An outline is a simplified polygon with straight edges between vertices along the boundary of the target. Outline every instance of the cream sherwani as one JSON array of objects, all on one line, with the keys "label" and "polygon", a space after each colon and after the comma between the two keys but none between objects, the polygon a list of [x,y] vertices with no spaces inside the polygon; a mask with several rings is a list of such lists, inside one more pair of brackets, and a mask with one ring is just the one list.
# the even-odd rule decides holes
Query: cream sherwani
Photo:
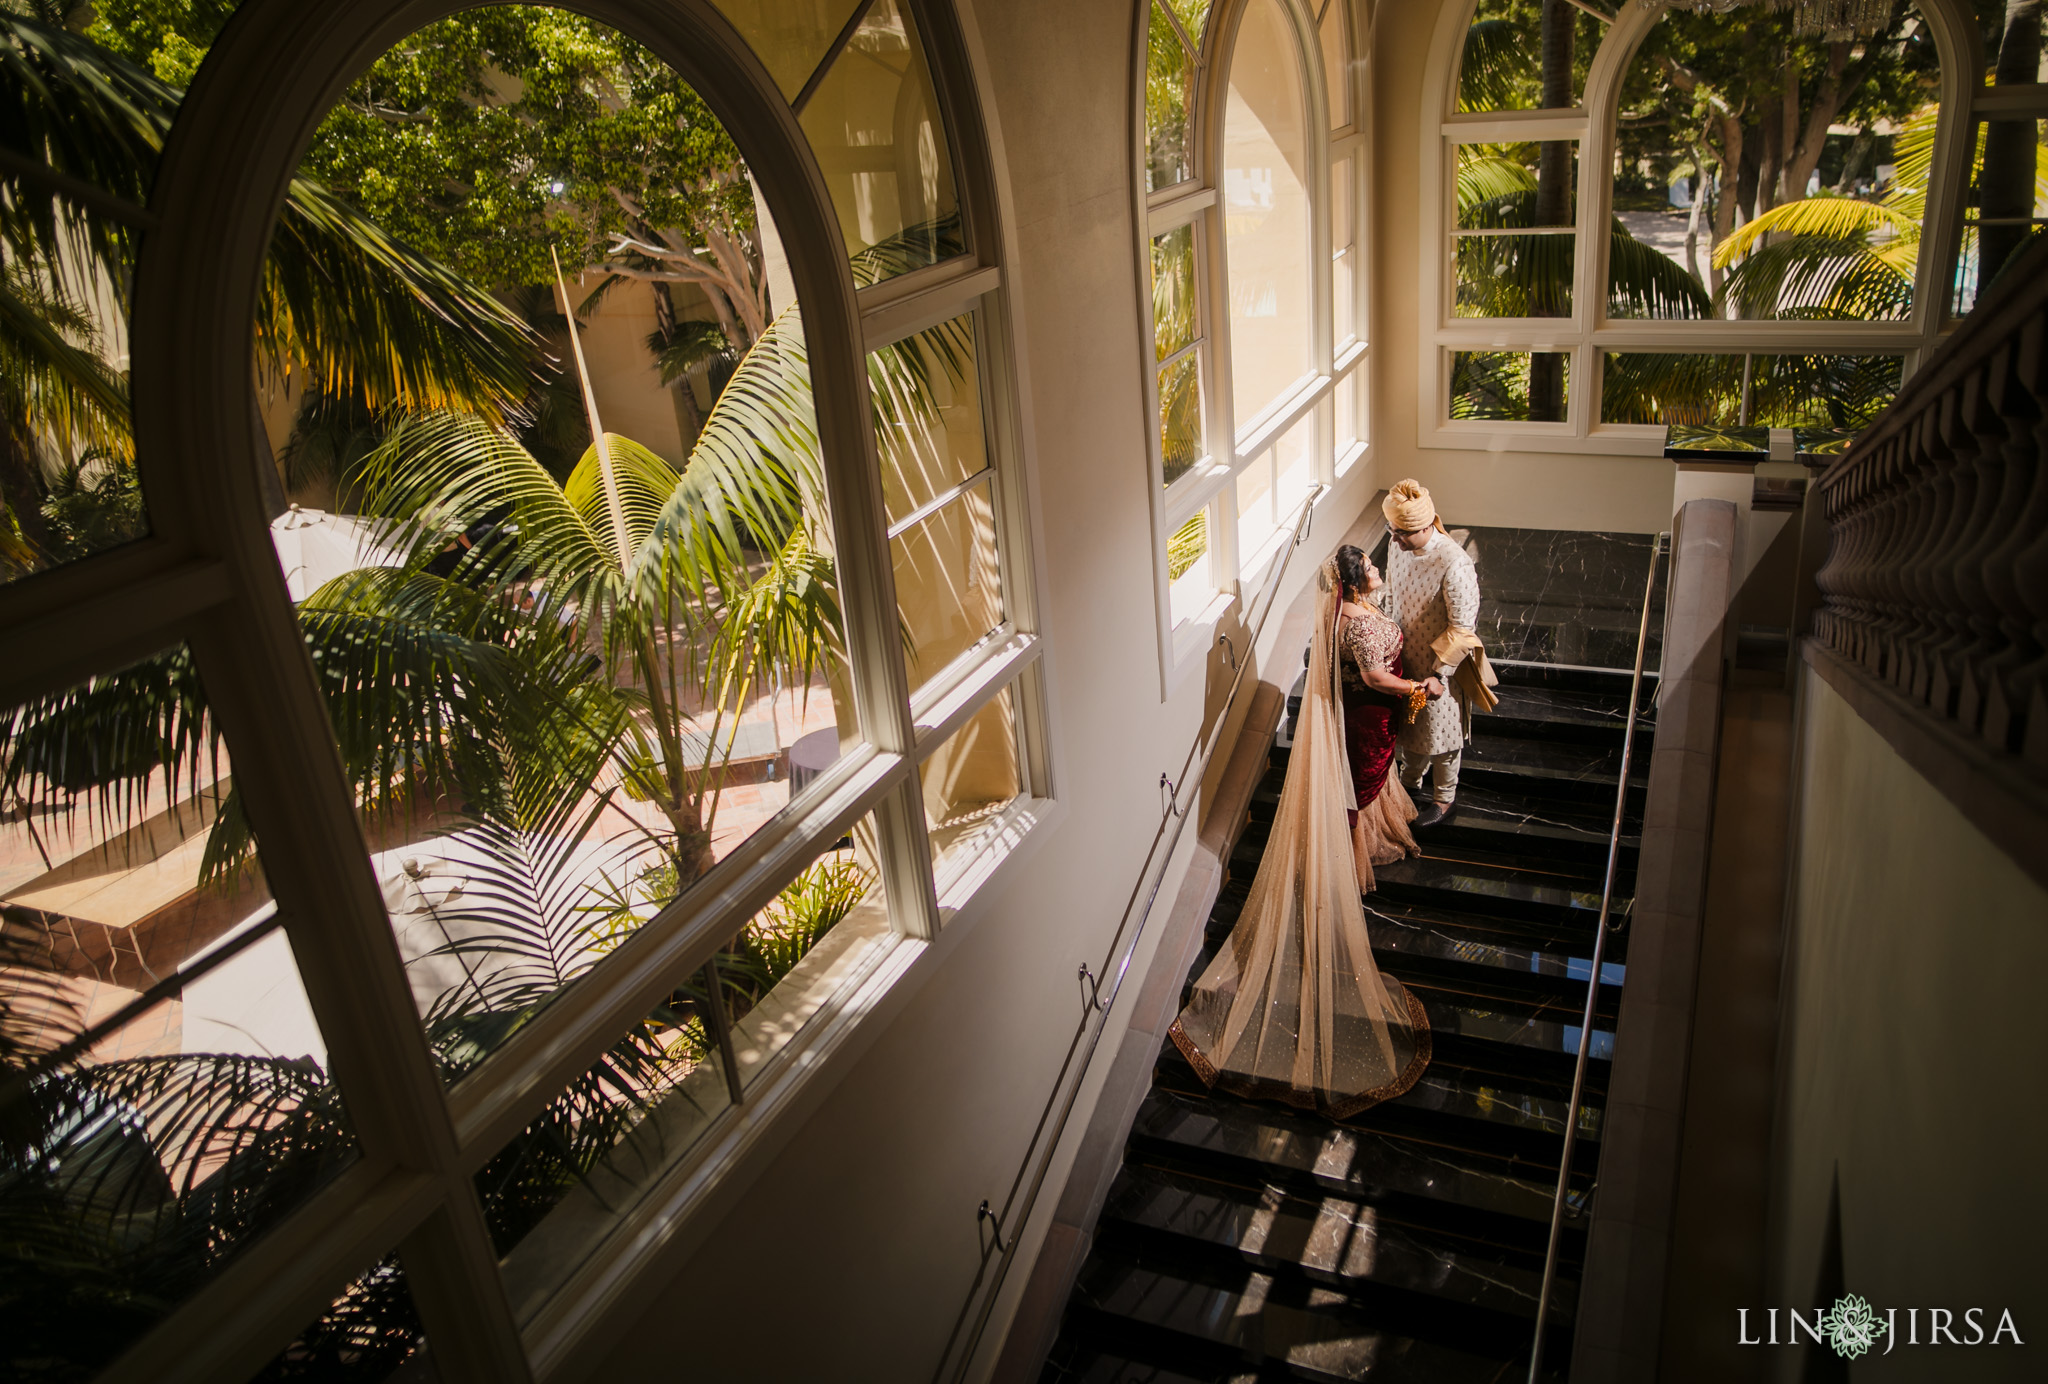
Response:
[{"label": "cream sherwani", "polygon": [[1454,799],[1459,759],[1469,734],[1470,712],[1461,693],[1452,686],[1453,666],[1432,665],[1432,648],[1449,629],[1474,630],[1481,602],[1475,568],[1469,555],[1445,533],[1438,531],[1419,553],[1410,553],[1398,543],[1390,543],[1386,576],[1388,611],[1403,629],[1405,674],[1418,680],[1434,675],[1443,680],[1448,694],[1429,702],[1413,723],[1397,735],[1404,765],[1403,778],[1412,791],[1419,788],[1425,770],[1433,772],[1435,801],[1447,804]]}]

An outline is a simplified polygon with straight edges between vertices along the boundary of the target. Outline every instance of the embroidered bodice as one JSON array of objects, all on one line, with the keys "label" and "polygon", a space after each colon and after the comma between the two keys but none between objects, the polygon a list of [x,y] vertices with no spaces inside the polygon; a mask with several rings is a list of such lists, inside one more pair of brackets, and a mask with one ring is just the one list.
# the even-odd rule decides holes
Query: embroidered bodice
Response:
[{"label": "embroidered bodice", "polygon": [[1338,632],[1342,686],[1352,693],[1369,689],[1362,672],[1367,668],[1399,675],[1399,661],[1403,640],[1401,629],[1395,622],[1369,604],[1363,617],[1346,615],[1340,618]]}]

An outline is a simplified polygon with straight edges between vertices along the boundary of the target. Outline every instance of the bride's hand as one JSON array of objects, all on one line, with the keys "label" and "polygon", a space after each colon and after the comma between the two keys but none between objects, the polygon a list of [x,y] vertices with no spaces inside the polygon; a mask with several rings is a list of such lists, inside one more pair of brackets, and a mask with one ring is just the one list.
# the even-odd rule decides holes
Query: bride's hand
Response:
[{"label": "bride's hand", "polygon": [[1438,699],[1445,695],[1446,690],[1443,683],[1436,677],[1432,676],[1424,681],[1423,686],[1427,697],[1432,700]]}]

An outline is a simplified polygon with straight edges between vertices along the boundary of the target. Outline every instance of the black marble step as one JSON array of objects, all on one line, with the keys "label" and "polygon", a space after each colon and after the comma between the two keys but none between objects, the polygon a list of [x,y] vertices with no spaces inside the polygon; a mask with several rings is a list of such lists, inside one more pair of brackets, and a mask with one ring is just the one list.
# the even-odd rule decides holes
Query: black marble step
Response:
[{"label": "black marble step", "polygon": [[[1304,1196],[1337,1195],[1376,1203],[1433,1201],[1461,1207],[1465,1214],[1516,1218],[1531,1225],[1547,1225],[1556,1179],[1556,1158],[1519,1157],[1506,1148],[1474,1147],[1385,1127],[1374,1119],[1391,1107],[1381,1106],[1341,1125],[1273,1103],[1158,1087],[1147,1097],[1133,1126],[1127,1161],[1175,1167],[1216,1178],[1284,1187]],[[1574,1159],[1574,1193],[1581,1196],[1592,1186],[1592,1175]],[[1584,1246],[1579,1228],[1565,1248],[1574,1257]]]},{"label": "black marble step", "polygon": [[[1534,869],[1565,860],[1579,867],[1604,868],[1613,820],[1614,793],[1610,787],[1604,800],[1572,800],[1524,792],[1525,780],[1480,776],[1475,780],[1462,775],[1454,811],[1447,821],[1415,833],[1426,852],[1437,846],[1460,843],[1527,859]],[[1625,860],[1632,864],[1638,850],[1642,803],[1633,800],[1624,821],[1621,842]]]},{"label": "black marble step", "polygon": [[[1456,836],[1426,843],[1425,855],[1374,868],[1378,887],[1370,898],[1429,905],[1544,922],[1574,922],[1590,928],[1599,915],[1605,860],[1591,858],[1591,852],[1563,850],[1511,854],[1470,845]],[[1633,869],[1617,873],[1614,913],[1625,913],[1632,902]]]},{"label": "black marble step", "polygon": [[1158,1265],[1103,1247],[1083,1269],[1068,1322],[1077,1343],[1136,1349],[1148,1358],[1165,1358],[1183,1368],[1204,1362],[1199,1347],[1208,1346],[1210,1367],[1257,1364],[1263,1378],[1333,1381],[1399,1381],[1403,1384],[1474,1384],[1501,1379],[1503,1365],[1528,1346],[1526,1324],[1515,1318],[1392,1290],[1360,1295],[1260,1272],[1228,1262]]},{"label": "black marble step", "polygon": [[[1625,683],[1613,692],[1562,690],[1540,687],[1502,686],[1496,689],[1497,703],[1491,711],[1474,713],[1473,735],[1483,733],[1564,743],[1621,744],[1626,728],[1627,692]],[[1647,687],[1637,713],[1637,751],[1645,753],[1655,737],[1654,707],[1647,702],[1651,692]]]},{"label": "black marble step", "polygon": [[[1505,1083],[1447,1062],[1433,1065],[1408,1093],[1354,1117],[1354,1122],[1387,1134],[1405,1135],[1448,1148],[1489,1150],[1547,1170],[1553,1180],[1561,1149],[1568,1092],[1510,1077]],[[1171,1046],[1161,1052],[1155,1071],[1155,1089],[1191,1099],[1240,1099],[1212,1092]],[[1602,1113],[1598,1107],[1581,1106],[1579,1152],[1575,1153],[1575,1166],[1582,1156],[1589,1173],[1596,1163]]]},{"label": "black marble step", "polygon": [[[1098,1239],[1119,1238],[1141,1258],[1230,1257],[1279,1276],[1297,1276],[1355,1292],[1366,1286],[1400,1289],[1534,1321],[1548,1223],[1467,1213],[1453,1203],[1355,1199],[1328,1195],[1303,1195],[1263,1181],[1229,1181],[1170,1168],[1140,1164],[1124,1168],[1108,1196],[1098,1229]],[[1569,1289],[1562,1305],[1567,1316],[1576,1303]],[[1501,1230],[1511,1231],[1513,1243],[1498,1243]]]},{"label": "black marble step", "polygon": [[[1548,926],[1474,914],[1458,909],[1396,903],[1377,894],[1363,901],[1376,953],[1385,964],[1396,956],[1450,966],[1475,966],[1504,971],[1565,978],[1581,988],[1590,975],[1591,919],[1580,919],[1566,925]],[[1625,980],[1628,930],[1611,931],[1604,953],[1603,984],[1618,986]]]},{"label": "black marble step", "polygon": [[[1574,667],[1551,663],[1528,662],[1501,658],[1489,660],[1501,687],[1607,693],[1624,699],[1632,676],[1630,669],[1615,669]],[[1643,677],[1643,698],[1653,697],[1660,677],[1654,667],[1646,667]]]},{"label": "black marble step", "polygon": [[1191,1363],[1186,1371],[1153,1361],[1132,1359],[1120,1354],[1088,1349],[1062,1337],[1048,1361],[1041,1384],[1258,1384],[1259,1374],[1254,1370],[1202,1360]]}]

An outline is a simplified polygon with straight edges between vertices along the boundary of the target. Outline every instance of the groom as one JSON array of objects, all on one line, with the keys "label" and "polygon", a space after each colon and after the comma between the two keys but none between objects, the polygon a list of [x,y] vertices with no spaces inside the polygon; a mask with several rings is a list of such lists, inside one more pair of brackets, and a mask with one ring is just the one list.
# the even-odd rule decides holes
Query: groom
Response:
[{"label": "groom", "polygon": [[[1402,780],[1420,811],[1413,827],[1422,828],[1444,821],[1453,811],[1464,743],[1469,737],[1472,698],[1492,705],[1484,685],[1491,677],[1474,631],[1481,598],[1472,559],[1443,529],[1428,491],[1411,478],[1395,484],[1382,505],[1390,530],[1387,567],[1388,612],[1400,625],[1404,636],[1403,659],[1408,677],[1425,681],[1430,700],[1398,736]],[[1423,779],[1431,780],[1432,802],[1423,802]]]}]

